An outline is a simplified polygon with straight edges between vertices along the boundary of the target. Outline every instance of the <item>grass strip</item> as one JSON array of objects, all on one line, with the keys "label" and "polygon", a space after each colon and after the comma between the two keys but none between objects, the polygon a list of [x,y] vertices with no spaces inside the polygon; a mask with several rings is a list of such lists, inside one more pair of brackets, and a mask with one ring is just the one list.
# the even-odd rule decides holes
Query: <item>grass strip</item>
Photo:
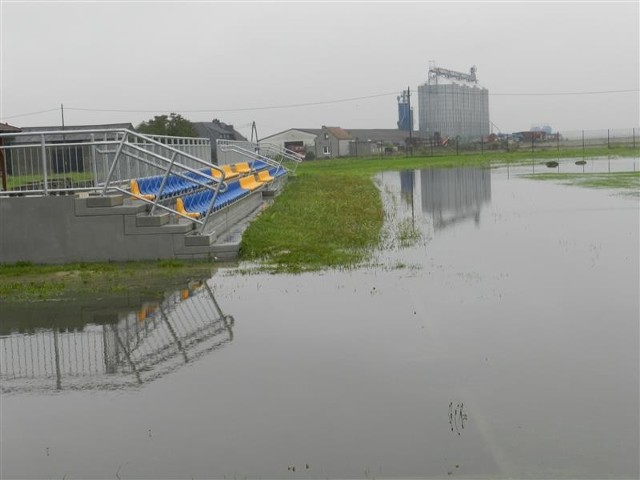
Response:
[{"label": "grass strip", "polygon": [[242,260],[260,260],[263,270],[294,273],[332,267],[346,267],[359,264],[377,244],[384,218],[381,200],[378,190],[370,179],[359,176],[334,173],[330,175],[301,175],[290,179],[286,189],[269,208],[252,223],[243,236],[240,254]]},{"label": "grass strip", "polygon": [[615,172],[611,173],[546,173],[523,175],[523,177],[536,180],[547,180],[558,181],[564,184],[569,185],[592,188],[620,189],[624,191],[623,193],[636,196],[640,196],[640,172]]},{"label": "grass strip", "polygon": [[158,295],[173,286],[180,288],[191,280],[211,277],[212,265],[205,262],[187,262],[172,260],[160,260],[155,262],[93,263],[76,263],[64,265],[36,265],[29,262],[20,262],[9,265],[0,265],[0,310],[3,303],[27,302],[53,300],[61,301],[90,296],[114,296],[126,294],[130,290],[150,295]]}]

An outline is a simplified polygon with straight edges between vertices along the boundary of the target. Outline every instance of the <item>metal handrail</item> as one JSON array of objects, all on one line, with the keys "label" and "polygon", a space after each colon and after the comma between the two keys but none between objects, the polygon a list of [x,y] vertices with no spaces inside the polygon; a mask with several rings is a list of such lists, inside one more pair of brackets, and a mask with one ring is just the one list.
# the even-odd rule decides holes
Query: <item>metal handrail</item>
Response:
[{"label": "metal handrail", "polygon": [[[170,176],[176,176],[213,191],[212,206],[220,192],[226,189],[226,176],[224,170],[218,166],[180,149],[206,145],[209,139],[201,139],[202,145],[189,143],[190,138],[147,135],[127,129],[74,129],[0,133],[0,139],[32,137],[40,140],[27,143],[0,146],[2,152],[23,150],[22,158],[24,172],[18,174],[34,179],[27,187],[35,185],[33,188],[7,189],[2,194],[48,194],[53,192],[78,191],[95,191],[105,196],[109,191],[116,191],[134,198],[131,191],[123,187],[122,183],[136,177],[131,175],[132,164],[126,164],[124,169],[120,169],[118,175],[124,170],[128,173],[127,179],[117,177],[116,172],[121,166],[124,158],[134,161],[133,168],[139,172],[143,170],[142,164],[164,176],[159,192],[153,202],[135,197],[151,205],[150,215],[158,208],[171,212],[200,225],[200,234],[205,230],[212,208],[202,219],[193,219],[161,203],[164,189]],[[86,152],[75,158],[75,162],[83,162],[85,166],[83,171],[65,167],[61,172],[47,155],[58,155],[55,150],[62,147],[90,148],[91,165],[86,169]],[[50,188],[49,174],[59,173],[70,174],[77,172],[90,172],[94,178],[86,182],[90,184],[74,188]],[[102,155],[105,179],[99,180],[96,158],[98,154]],[[217,172],[216,176],[205,174],[199,168],[213,169]],[[91,141],[79,140],[68,140],[75,135],[89,137]],[[168,144],[162,140],[174,139],[185,143]],[[187,176],[188,173],[196,173],[196,178]],[[61,158],[54,156],[56,163]],[[65,161],[64,150],[61,161]]]},{"label": "metal handrail", "polygon": [[224,144],[220,146],[222,151],[228,151],[237,153],[245,157],[250,160],[249,163],[252,168],[256,160],[261,160],[273,167],[278,167],[282,166],[281,163],[267,156],[261,155],[257,152],[248,150],[237,145],[226,145]]},{"label": "metal handrail", "polygon": [[[199,234],[204,232],[216,199],[221,190],[222,184],[226,190],[226,176],[224,170],[218,166],[204,161],[196,157],[171,146],[158,141],[148,136],[127,129],[123,129],[124,136],[115,156],[103,190],[103,196],[107,192],[110,186],[111,177],[122,155],[162,168],[142,158],[127,151],[126,147],[151,156],[166,164],[161,185],[157,195],[152,204],[150,215],[158,208],[171,211],[183,217],[190,218],[173,209],[160,204],[164,188],[170,175],[175,175],[181,178],[186,179],[212,191],[213,195],[210,208],[205,215],[203,220],[190,219],[200,225]],[[155,152],[148,150],[137,144],[126,142],[129,136],[140,138],[146,142],[160,147],[171,153],[171,158],[167,158]],[[184,157],[207,168],[213,168],[220,174],[219,178],[204,174],[198,170],[176,161],[177,156]],[[212,185],[205,183],[182,174],[180,170],[195,173],[212,182]],[[128,192],[120,188],[116,190]],[[178,171],[173,169],[178,166]]]},{"label": "metal handrail", "polygon": [[[234,152],[252,161],[259,159],[264,160],[269,159],[275,162],[274,166],[281,166],[291,173],[294,173],[298,165],[302,160],[296,153],[273,143],[258,143],[243,141],[237,141],[222,139],[217,139],[217,146],[222,152]],[[287,160],[293,164],[293,169],[284,164],[284,160]],[[252,149],[246,148],[247,145],[250,145]],[[270,157],[271,153],[276,159]]]}]

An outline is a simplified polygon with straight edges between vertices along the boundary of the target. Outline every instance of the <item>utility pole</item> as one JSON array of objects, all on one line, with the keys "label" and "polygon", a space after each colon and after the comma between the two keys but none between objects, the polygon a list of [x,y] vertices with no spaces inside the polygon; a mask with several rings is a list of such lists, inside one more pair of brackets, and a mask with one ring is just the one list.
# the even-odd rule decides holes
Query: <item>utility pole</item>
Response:
[{"label": "utility pole", "polygon": [[408,85],[407,92],[408,105],[409,125],[409,148],[411,152],[411,156],[413,152],[412,134],[413,124],[413,122],[410,97],[411,96],[410,92],[410,88]]}]

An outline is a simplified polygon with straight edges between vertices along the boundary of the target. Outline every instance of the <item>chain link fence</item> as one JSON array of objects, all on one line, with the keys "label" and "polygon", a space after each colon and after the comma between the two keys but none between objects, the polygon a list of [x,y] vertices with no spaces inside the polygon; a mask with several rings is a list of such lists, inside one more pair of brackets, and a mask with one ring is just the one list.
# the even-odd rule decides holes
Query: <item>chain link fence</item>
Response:
[{"label": "chain link fence", "polygon": [[589,149],[604,148],[614,151],[619,148],[640,148],[640,127],[624,129],[581,130],[556,132],[535,131],[521,132],[510,134],[492,134],[485,137],[473,139],[467,139],[460,137],[425,136],[417,133],[406,146],[408,152],[413,155],[459,155],[467,153],[516,152],[528,152],[533,153],[547,151],[582,150],[587,156]]}]

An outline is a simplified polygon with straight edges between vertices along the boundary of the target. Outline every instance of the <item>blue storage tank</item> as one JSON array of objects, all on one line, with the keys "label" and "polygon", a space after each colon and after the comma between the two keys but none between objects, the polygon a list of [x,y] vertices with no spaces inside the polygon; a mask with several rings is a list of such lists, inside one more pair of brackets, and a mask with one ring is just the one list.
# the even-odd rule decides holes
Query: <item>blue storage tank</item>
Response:
[{"label": "blue storage tank", "polygon": [[413,109],[409,109],[409,104],[404,95],[399,97],[398,98],[398,120],[397,124],[399,130],[410,130],[413,123]]}]

